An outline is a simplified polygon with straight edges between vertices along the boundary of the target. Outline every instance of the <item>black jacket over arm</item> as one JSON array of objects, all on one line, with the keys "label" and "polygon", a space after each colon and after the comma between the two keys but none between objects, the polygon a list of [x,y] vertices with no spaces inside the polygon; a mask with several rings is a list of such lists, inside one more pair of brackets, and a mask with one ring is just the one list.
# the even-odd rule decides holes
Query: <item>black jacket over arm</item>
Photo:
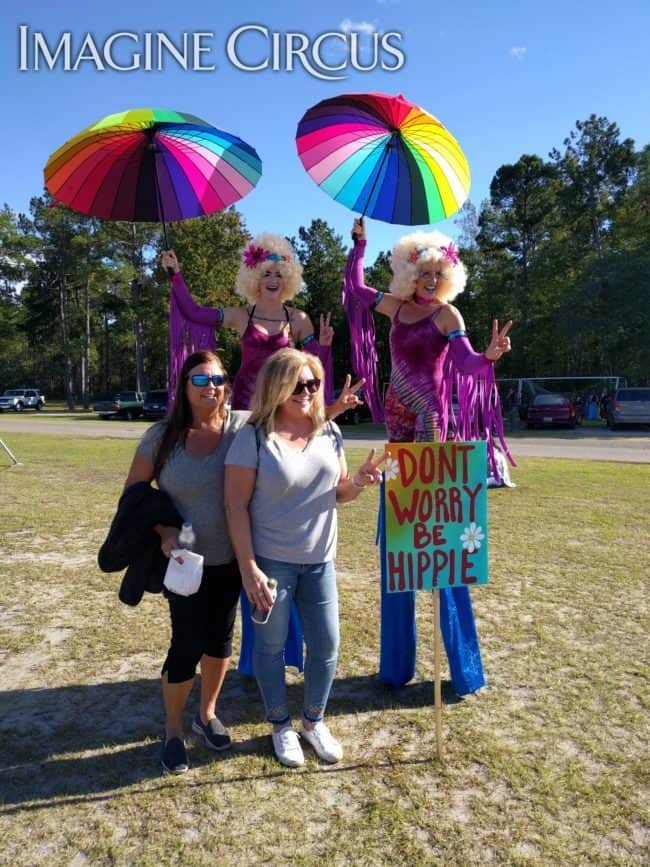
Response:
[{"label": "black jacket over arm", "polygon": [[126,569],[119,592],[121,602],[134,606],[140,602],[144,592],[161,593],[169,559],[162,553],[159,536],[152,528],[158,524],[180,528],[183,520],[167,494],[153,487],[147,482],[137,482],[126,489],[120,498],[117,509],[107,536],[98,553],[98,565],[103,572],[114,572]]}]

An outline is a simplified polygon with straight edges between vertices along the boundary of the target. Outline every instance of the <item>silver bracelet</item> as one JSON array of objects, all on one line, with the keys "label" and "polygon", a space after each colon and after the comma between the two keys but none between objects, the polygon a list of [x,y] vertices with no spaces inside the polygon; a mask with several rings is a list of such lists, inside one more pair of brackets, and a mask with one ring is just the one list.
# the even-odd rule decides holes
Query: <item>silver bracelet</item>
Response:
[{"label": "silver bracelet", "polygon": [[357,483],[354,479],[354,477],[350,477],[350,480],[354,488],[358,489],[359,490],[363,490],[366,486],[362,484]]}]

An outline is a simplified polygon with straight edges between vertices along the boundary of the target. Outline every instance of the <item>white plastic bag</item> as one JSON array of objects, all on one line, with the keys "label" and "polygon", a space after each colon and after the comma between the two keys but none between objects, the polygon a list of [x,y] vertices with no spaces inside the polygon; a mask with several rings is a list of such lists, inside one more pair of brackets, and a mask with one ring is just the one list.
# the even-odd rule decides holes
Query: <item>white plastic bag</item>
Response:
[{"label": "white plastic bag", "polygon": [[201,583],[204,559],[202,555],[183,549],[174,549],[173,554],[182,558],[183,564],[179,563],[174,557],[170,557],[164,580],[164,586],[170,591],[183,596],[190,596],[197,592]]}]

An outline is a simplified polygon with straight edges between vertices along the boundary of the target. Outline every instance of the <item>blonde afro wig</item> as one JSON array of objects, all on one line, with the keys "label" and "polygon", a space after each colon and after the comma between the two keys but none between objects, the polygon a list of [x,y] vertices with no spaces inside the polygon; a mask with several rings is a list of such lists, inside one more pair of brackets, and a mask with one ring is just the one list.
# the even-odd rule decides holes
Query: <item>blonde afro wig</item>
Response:
[{"label": "blonde afro wig", "polygon": [[284,237],[267,233],[262,233],[251,240],[241,252],[241,262],[237,273],[235,292],[254,304],[260,297],[260,279],[267,269],[278,269],[284,278],[284,284],[280,297],[280,301],[286,301],[294,297],[302,286],[302,267],[289,243]]},{"label": "blonde afro wig", "polygon": [[443,280],[436,290],[436,294],[442,301],[449,302],[464,290],[467,278],[467,273],[457,254],[453,241],[439,231],[435,230],[431,232],[418,232],[402,237],[392,251],[390,263],[394,275],[389,288],[391,293],[402,300],[408,300],[414,295],[416,279],[428,266],[439,266]]}]

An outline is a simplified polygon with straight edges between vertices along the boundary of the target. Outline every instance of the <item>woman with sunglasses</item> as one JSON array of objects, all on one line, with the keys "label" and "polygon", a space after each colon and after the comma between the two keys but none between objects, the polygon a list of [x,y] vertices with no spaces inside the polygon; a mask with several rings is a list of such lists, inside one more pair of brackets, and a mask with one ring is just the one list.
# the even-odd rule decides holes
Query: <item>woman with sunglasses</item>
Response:
[{"label": "woman with sunglasses", "polygon": [[[306,649],[303,714],[300,734],[323,761],[339,762],[343,750],[323,721],[337,662],[339,636],[337,595],[334,562],[337,534],[336,505],[357,498],[365,487],[381,479],[379,467],[385,456],[375,460],[374,448],[354,476],[348,474],[339,428],[326,420],[322,389],[323,367],[316,357],[294,349],[282,349],[266,361],[258,376],[249,422],[238,434],[226,458],[225,504],[229,529],[242,576],[243,588],[251,604],[270,612],[267,623],[255,624],[254,670],[271,725],[274,752],[281,763],[294,768],[305,762],[298,734],[292,726],[287,703],[283,653],[292,602],[297,604],[304,630]],[[268,584],[269,577],[278,582],[275,602]]]},{"label": "woman with sunglasses", "polygon": [[[188,770],[189,762],[183,739],[182,714],[193,685],[196,667],[200,662],[201,682],[199,709],[191,729],[203,738],[210,749],[220,751],[230,747],[230,736],[216,715],[216,705],[231,657],[233,629],[241,586],[240,574],[227,531],[224,504],[224,463],[226,454],[236,435],[248,418],[248,413],[232,411],[226,406],[230,390],[225,369],[217,355],[210,351],[198,351],[187,357],[178,376],[171,415],[149,428],[138,445],[125,485],[156,481],[159,488],[167,493],[184,521],[191,523],[196,536],[195,550],[204,557],[203,575],[198,592],[190,596],[180,596],[164,588],[171,616],[171,643],[162,670],[162,688],[165,713],[165,734],[161,762],[166,772],[179,773]],[[178,547],[178,528],[159,525],[155,527],[163,553],[169,558]]]}]

